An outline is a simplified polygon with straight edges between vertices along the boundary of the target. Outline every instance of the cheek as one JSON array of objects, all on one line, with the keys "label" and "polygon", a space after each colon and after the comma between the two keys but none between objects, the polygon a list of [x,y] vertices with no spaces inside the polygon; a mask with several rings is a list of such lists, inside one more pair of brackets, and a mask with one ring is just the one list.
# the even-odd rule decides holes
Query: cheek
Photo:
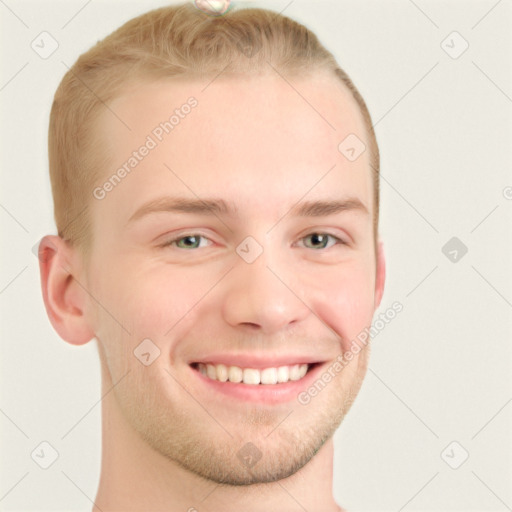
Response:
[{"label": "cheek", "polygon": [[117,298],[121,306],[119,313],[130,327],[129,331],[140,337],[154,337],[162,346],[184,330],[194,316],[196,310],[200,308],[200,303],[218,279],[217,274],[206,275],[206,273],[191,269],[175,268],[169,265],[160,265],[150,269],[146,269],[131,277],[130,282],[125,283]]},{"label": "cheek", "polygon": [[340,349],[344,352],[350,349],[351,343],[360,333],[370,326],[374,311],[374,284],[370,269],[354,266],[348,269],[332,274],[330,279],[317,289],[316,300],[313,310],[317,313],[321,320],[340,336]]}]

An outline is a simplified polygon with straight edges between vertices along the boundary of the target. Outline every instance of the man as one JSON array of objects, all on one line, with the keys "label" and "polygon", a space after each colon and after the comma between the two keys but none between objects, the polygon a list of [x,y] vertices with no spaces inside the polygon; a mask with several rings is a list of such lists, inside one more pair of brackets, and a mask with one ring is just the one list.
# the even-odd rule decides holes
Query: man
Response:
[{"label": "man", "polygon": [[368,345],[353,350],[354,340],[369,327],[382,297],[385,277],[384,254],[378,239],[378,149],[366,105],[351,82],[310,30],[281,15],[261,9],[233,9],[215,18],[191,5],[157,9],[129,22],[80,57],[61,82],[52,108],[49,138],[50,169],[59,236],[44,236],[40,246],[42,287],[46,308],[52,324],[63,339],[76,346],[97,339],[102,371],[102,467],[94,511],[269,511],[341,511],[332,494],[333,435],[357,395],[367,368]]}]

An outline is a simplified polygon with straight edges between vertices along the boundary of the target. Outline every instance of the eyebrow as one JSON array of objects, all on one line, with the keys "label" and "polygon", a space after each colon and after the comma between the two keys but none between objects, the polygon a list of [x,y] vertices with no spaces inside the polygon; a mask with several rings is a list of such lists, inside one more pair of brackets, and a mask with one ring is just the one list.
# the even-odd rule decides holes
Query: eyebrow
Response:
[{"label": "eyebrow", "polygon": [[[210,198],[212,199],[194,199],[174,197],[164,197],[147,202],[142,206],[129,218],[128,223],[132,223],[141,218],[154,213],[168,212],[210,215],[224,215],[232,217],[238,215],[238,209],[233,203],[229,203],[222,199]],[[342,212],[349,211],[353,211],[369,215],[368,208],[357,198],[347,198],[340,200],[326,200],[306,201],[298,203],[287,213],[293,216],[306,217],[318,217],[336,214]]]}]

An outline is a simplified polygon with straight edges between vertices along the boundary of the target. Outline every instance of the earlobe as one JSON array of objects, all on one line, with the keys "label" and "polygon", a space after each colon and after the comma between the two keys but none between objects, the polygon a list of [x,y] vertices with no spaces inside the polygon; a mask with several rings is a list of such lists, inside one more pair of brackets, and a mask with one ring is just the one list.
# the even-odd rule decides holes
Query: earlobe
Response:
[{"label": "earlobe", "polygon": [[94,337],[94,333],[90,327],[84,314],[85,304],[87,293],[80,285],[76,276],[77,269],[73,267],[72,249],[60,236],[48,235],[42,238],[39,247],[39,260],[41,283],[44,303],[49,319],[57,333],[66,341],[75,345],[81,345],[86,343]]},{"label": "earlobe", "polygon": [[381,302],[384,291],[386,275],[386,269],[385,258],[384,253],[383,242],[379,240],[378,243],[377,254],[376,269],[375,292],[375,309],[378,308]]}]

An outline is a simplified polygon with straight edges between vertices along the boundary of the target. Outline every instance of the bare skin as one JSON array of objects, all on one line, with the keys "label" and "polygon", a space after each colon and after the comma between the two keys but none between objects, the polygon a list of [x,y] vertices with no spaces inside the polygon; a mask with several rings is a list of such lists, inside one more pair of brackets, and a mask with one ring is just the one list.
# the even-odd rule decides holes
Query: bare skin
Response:
[{"label": "bare skin", "polygon": [[[194,96],[198,103],[102,200],[92,198],[93,245],[89,262],[61,238],[47,235],[41,243],[41,274],[46,308],[56,331],[69,343],[80,345],[96,338],[101,359],[103,395],[111,390],[102,401],[103,441],[101,477],[93,511],[219,511],[342,511],[332,496],[333,435],[359,391],[367,367],[368,349],[364,349],[306,405],[295,397],[273,404],[227,396],[213,388],[190,363],[209,360],[214,353],[249,357],[306,357],[321,364],[323,373],[370,322],[383,294],[386,268],[381,244],[375,256],[371,170],[367,151],[351,162],[338,151],[338,144],[351,132],[367,143],[362,117],[348,91],[334,78],[324,75],[292,80],[300,95],[276,74],[249,79],[219,77],[205,89],[204,81],[174,80],[135,84],[109,107],[132,128],[131,132],[106,109],[98,125],[98,137],[107,142],[110,154],[106,180],[175,109]],[[233,215],[160,211],[129,220],[146,202],[167,196],[195,199],[223,199],[237,207]],[[316,217],[299,217],[290,211],[299,201],[346,200],[363,205]],[[161,351],[152,363],[144,366],[133,352],[145,338]],[[251,264],[244,260],[235,250],[250,235],[263,251]],[[237,454],[248,442],[257,447],[262,457],[251,467],[244,466]]]}]

